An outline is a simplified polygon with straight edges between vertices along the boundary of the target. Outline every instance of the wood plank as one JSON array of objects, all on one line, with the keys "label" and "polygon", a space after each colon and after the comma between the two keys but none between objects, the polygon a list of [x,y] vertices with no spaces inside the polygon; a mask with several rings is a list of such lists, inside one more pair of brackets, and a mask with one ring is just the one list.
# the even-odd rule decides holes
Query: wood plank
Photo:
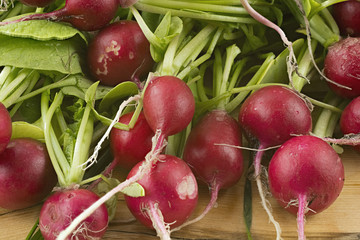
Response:
[{"label": "wood plank", "polygon": [[[323,212],[307,218],[305,228],[306,234],[308,239],[328,239],[351,240],[360,239],[360,155],[347,147],[345,152],[341,157],[344,163],[346,176],[344,188],[341,194],[332,206]],[[220,191],[217,208],[212,209],[208,215],[201,221],[172,234],[172,239],[246,239],[246,233],[242,216],[243,192],[245,175],[241,181],[235,186],[229,189]],[[11,211],[0,209],[0,229],[1,235],[0,239],[14,240],[25,239],[29,231],[36,220],[40,210],[41,204],[22,210]],[[146,228],[134,220],[127,208],[121,195],[115,221],[111,223],[104,239],[110,240],[123,239],[131,239],[153,240],[158,239],[154,231]],[[256,186],[253,183],[253,222],[252,229],[253,239],[275,239],[275,233],[273,225],[269,222],[267,216],[261,206]],[[274,217],[281,225],[284,239],[297,239],[296,220],[295,216],[287,212],[278,205],[275,200],[270,197],[269,200],[272,204]],[[198,216],[209,200],[208,188],[201,184],[200,189],[199,205],[194,214]]]}]

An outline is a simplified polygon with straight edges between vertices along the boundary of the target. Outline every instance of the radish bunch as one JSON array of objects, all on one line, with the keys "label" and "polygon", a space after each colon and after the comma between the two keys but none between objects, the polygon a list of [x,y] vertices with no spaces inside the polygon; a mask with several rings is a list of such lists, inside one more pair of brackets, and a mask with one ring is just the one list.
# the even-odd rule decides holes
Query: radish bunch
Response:
[{"label": "radish bunch", "polygon": [[[357,144],[360,130],[357,111],[360,92],[358,84],[360,44],[357,32],[357,0],[337,4],[333,1],[308,2],[279,0],[272,3],[262,0],[255,4],[242,0],[238,2],[192,0],[165,1],[125,0],[74,0],[58,1],[22,0],[13,2],[5,0],[0,3],[0,87],[5,99],[0,106],[0,183],[0,207],[15,209],[27,207],[46,199],[41,210],[38,228],[45,239],[101,239],[114,215],[119,191],[124,194],[127,207],[137,220],[146,227],[155,230],[160,239],[169,240],[171,233],[200,220],[221,200],[220,190],[239,187],[244,170],[243,151],[251,151],[253,159],[248,170],[257,185],[263,208],[276,229],[276,239],[281,239],[281,227],[272,214],[268,199],[270,194],[288,211],[297,215],[298,239],[305,239],[305,217],[325,210],[338,198],[344,185],[344,166],[334,144]],[[192,217],[199,200],[198,181],[207,184],[210,194],[209,202],[199,215]],[[36,112],[24,127],[13,130],[12,119],[30,119],[25,109]],[[55,66],[52,61],[60,63],[64,70],[39,69],[39,62]],[[268,166],[263,163],[264,153],[276,148]],[[16,136],[28,133],[44,138],[44,142]],[[330,139],[336,134],[337,126],[343,131],[344,141]],[[251,214],[245,209],[246,225],[250,239]],[[122,167],[123,180],[112,179],[112,173]],[[25,27],[30,19],[32,26],[45,26],[39,30]],[[247,205],[252,194],[245,188]],[[34,78],[21,78],[23,71]],[[329,89],[323,85],[323,78],[329,82]],[[22,53],[30,51],[31,59]],[[42,21],[36,19],[44,19],[61,23]],[[20,43],[14,49],[12,42]]]}]

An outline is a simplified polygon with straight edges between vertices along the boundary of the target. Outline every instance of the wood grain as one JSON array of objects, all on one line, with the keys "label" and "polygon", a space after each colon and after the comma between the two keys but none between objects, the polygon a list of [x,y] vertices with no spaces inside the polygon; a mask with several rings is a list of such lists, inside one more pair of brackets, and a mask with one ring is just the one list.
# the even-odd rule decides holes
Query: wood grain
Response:
[{"label": "wood grain", "polygon": [[[334,204],[323,212],[307,218],[305,229],[307,238],[317,240],[323,239],[360,240],[360,155],[349,148],[345,148],[345,153],[341,155],[345,169],[345,184],[341,194]],[[214,240],[247,239],[242,214],[243,196],[244,182],[245,176],[243,176],[241,181],[235,186],[229,189],[220,191],[217,208],[212,209],[208,215],[201,221],[172,234],[172,239],[205,239]],[[0,209],[0,239],[13,240],[18,240],[25,239],[29,231],[35,222],[40,210],[41,204],[23,210],[11,211]],[[151,240],[158,239],[154,231],[146,228],[134,220],[126,207],[122,196],[120,196],[118,209],[115,220],[109,227],[104,239],[108,240],[125,239],[130,240],[134,239]],[[260,239],[262,240],[275,239],[275,233],[273,225],[269,222],[267,216],[261,206],[256,186],[253,184],[253,222],[251,231],[254,240]],[[280,223],[282,230],[284,239],[297,240],[296,217],[288,213],[277,204],[275,200],[269,197],[269,201],[271,202],[275,219]],[[198,215],[206,205],[209,199],[208,189],[205,185],[200,185],[200,192],[199,205],[194,214]]]}]

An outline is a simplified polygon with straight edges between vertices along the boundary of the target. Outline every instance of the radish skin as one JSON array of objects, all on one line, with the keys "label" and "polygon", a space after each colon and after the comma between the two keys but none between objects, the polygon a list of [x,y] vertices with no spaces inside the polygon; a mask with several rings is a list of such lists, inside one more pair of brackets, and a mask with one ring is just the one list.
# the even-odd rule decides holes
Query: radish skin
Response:
[{"label": "radish skin", "polygon": [[[144,225],[150,228],[155,228],[161,239],[170,239],[168,228],[179,226],[188,219],[196,207],[198,198],[198,189],[196,180],[191,170],[183,160],[171,155],[159,155],[159,160],[157,164],[137,182],[145,188],[145,196],[136,198],[125,195],[125,200],[129,209],[138,220]],[[141,163],[138,163],[131,171],[127,177],[130,178],[137,173]]]},{"label": "radish skin", "polygon": [[304,215],[319,213],[329,207],[337,198],[340,194],[344,184],[344,168],[341,159],[332,147],[327,143],[316,136],[297,136],[285,142],[275,153],[270,162],[268,172],[270,190],[273,196],[281,206],[291,213],[298,215],[298,239],[305,239],[304,228]]},{"label": "radish skin", "polygon": [[240,125],[246,136],[253,146],[258,146],[258,150],[255,155],[253,166],[254,166],[254,175],[261,199],[262,205],[276,229],[277,235],[277,239],[281,239],[281,229],[279,224],[274,218],[269,207],[264,195],[264,191],[261,180],[261,160],[264,153],[264,149],[282,144],[295,135],[302,135],[307,134],[311,131],[312,125],[311,113],[305,101],[296,93],[292,90],[288,88],[280,86],[267,86],[256,91],[245,100],[240,109],[238,117]]},{"label": "radish skin", "polygon": [[12,121],[9,112],[8,112],[6,107],[0,102],[0,153],[2,153],[5,149],[10,141],[12,133]]},{"label": "radish skin", "polygon": [[[184,160],[190,167],[193,171],[196,177],[208,185],[211,192],[211,197],[210,201],[202,213],[198,216],[182,225],[181,228],[199,221],[215,206],[219,190],[233,186],[240,180],[243,172],[243,159],[242,150],[230,146],[242,146],[242,137],[239,125],[236,120],[231,117],[225,110],[213,110],[205,115],[193,128],[188,136],[183,156]],[[180,230],[180,227],[172,230],[172,231]]]}]

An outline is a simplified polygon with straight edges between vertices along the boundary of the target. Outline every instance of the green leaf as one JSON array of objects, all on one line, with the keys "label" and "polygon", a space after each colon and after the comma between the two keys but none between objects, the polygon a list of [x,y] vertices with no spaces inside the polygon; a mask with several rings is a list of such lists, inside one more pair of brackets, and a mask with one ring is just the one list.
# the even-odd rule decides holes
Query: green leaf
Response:
[{"label": "green leaf", "polygon": [[[79,74],[75,75],[71,75],[65,79],[69,80],[73,78],[75,83],[77,83],[71,86],[65,86],[61,88],[61,90],[65,95],[69,95],[77,97],[82,99],[85,100],[85,94],[87,90],[94,82]],[[98,100],[104,98],[112,88],[110,87],[99,85],[96,89],[95,100]]]},{"label": "green leaf", "polygon": [[80,61],[81,57],[79,56],[80,46],[78,41],[74,38],[66,40],[57,40],[41,41],[7,36],[5,35],[0,35],[0,66],[14,66],[20,68],[25,68],[39,70],[55,71],[66,74],[71,74],[82,73]]},{"label": "green leaf", "polygon": [[[282,52],[273,60],[272,59],[271,65],[266,71],[262,78],[259,79],[258,84],[269,83],[284,83],[288,82],[287,63],[286,65],[287,58],[289,54],[289,50],[287,48]],[[301,48],[304,43],[304,39],[299,39],[294,42],[293,43],[293,48],[296,56],[299,52]]]},{"label": "green leaf", "polygon": [[57,22],[50,21],[46,20],[32,20],[28,21],[24,21],[6,25],[0,26],[0,34],[16,37],[25,38],[29,38],[37,40],[45,41],[50,40],[63,40],[71,38],[78,35],[87,43],[87,39],[80,31],[73,27],[69,25]]},{"label": "green leaf", "polygon": [[132,95],[134,95],[138,93],[138,88],[136,84],[132,82],[128,81],[121,83],[116,86],[109,91],[103,98],[99,105],[99,110],[100,112],[104,112],[111,108],[115,103]]},{"label": "green leaf", "polygon": [[160,49],[158,46],[159,45],[151,44],[151,48],[150,48],[153,59],[157,62],[161,61],[164,55],[166,49],[171,40],[181,32],[183,28],[183,24],[182,20],[178,17],[172,17],[169,11],[163,18],[162,20],[157,27],[154,33],[155,36],[157,37],[158,43],[161,47]]},{"label": "green leaf", "polygon": [[141,197],[145,196],[145,191],[143,187],[139,184],[138,183],[134,183],[129,186],[123,189],[122,192],[123,193],[128,196],[133,197]]},{"label": "green leaf", "polygon": [[45,142],[45,139],[43,129],[37,126],[26,122],[20,121],[14,121],[16,122],[12,122],[12,134],[11,138],[13,139],[18,138],[30,138],[35,139],[42,142]]},{"label": "green leaf", "polygon": [[85,94],[85,101],[90,104],[94,101],[96,93],[97,87],[99,84],[99,82],[96,82],[92,84],[87,90]]}]

